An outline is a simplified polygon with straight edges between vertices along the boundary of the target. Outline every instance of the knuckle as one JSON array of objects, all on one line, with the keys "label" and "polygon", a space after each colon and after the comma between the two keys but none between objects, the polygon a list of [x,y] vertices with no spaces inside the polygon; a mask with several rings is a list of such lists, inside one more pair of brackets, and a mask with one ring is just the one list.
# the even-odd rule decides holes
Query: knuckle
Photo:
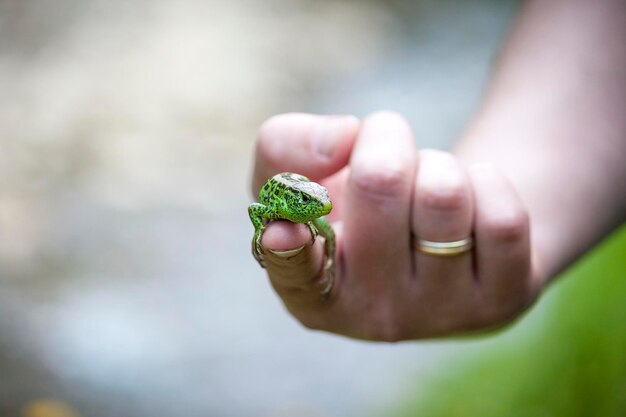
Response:
[{"label": "knuckle", "polygon": [[284,143],[281,143],[281,137],[279,134],[279,128],[286,116],[287,115],[278,115],[270,118],[263,123],[259,129],[257,136],[257,151],[270,165],[274,165],[279,162],[283,157]]},{"label": "knuckle", "polygon": [[503,241],[516,241],[523,237],[527,232],[529,221],[527,213],[520,210],[503,212],[495,216],[493,216],[485,222],[484,228],[484,232],[487,237],[494,240]]},{"label": "knuckle", "polygon": [[369,338],[372,340],[390,343],[394,343],[399,342],[406,339],[406,335],[403,329],[396,325],[392,322],[388,322],[384,323],[379,323],[374,326],[370,331]]},{"label": "knuckle", "polygon": [[478,324],[484,327],[500,327],[512,322],[524,312],[532,302],[532,297],[524,295],[523,297],[509,298],[509,297],[492,300],[488,304],[489,308],[483,308],[477,319],[477,324]]},{"label": "knuckle", "polygon": [[383,303],[371,308],[369,312],[371,319],[370,324],[367,329],[367,334],[366,338],[371,340],[392,343],[404,340],[409,337],[403,321],[398,312],[396,307],[391,302]]},{"label": "knuckle", "polygon": [[403,197],[407,192],[409,179],[404,170],[400,168],[396,168],[388,166],[370,166],[362,165],[353,167],[351,174],[351,181],[357,191],[362,194],[371,198],[396,198]]},{"label": "knuckle", "polygon": [[279,114],[281,115],[276,115],[269,118],[264,122],[263,122],[258,131],[257,138],[260,142],[264,142],[271,139],[275,134],[277,128],[281,125],[288,115],[286,114]]},{"label": "knuckle", "polygon": [[297,317],[299,322],[301,323],[304,328],[311,330],[324,330],[324,327],[319,319],[316,318],[311,315],[307,315],[303,316]]},{"label": "knuckle", "polygon": [[257,135],[256,152],[272,166],[280,166],[285,164],[286,160],[292,156],[294,149],[301,150],[307,146],[305,141],[302,140],[302,132],[306,130],[316,118],[315,116],[303,113],[285,113],[270,117],[259,128]]},{"label": "knuckle", "polygon": [[457,211],[465,208],[469,203],[469,194],[463,181],[454,181],[456,182],[442,186],[422,186],[417,189],[416,197],[420,206],[429,209],[441,211]]},{"label": "knuckle", "polygon": [[521,313],[521,311],[509,308],[505,309],[504,308],[500,309],[495,309],[484,316],[481,323],[482,327],[490,329],[496,329],[505,326],[510,323],[514,321]]}]

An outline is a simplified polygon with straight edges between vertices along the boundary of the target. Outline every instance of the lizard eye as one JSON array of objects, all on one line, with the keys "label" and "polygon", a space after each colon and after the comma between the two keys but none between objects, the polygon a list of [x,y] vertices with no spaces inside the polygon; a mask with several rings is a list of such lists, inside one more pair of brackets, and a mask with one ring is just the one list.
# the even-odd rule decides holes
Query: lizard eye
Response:
[{"label": "lizard eye", "polygon": [[302,196],[302,200],[304,203],[308,203],[309,201],[309,196],[307,194],[303,194]]}]

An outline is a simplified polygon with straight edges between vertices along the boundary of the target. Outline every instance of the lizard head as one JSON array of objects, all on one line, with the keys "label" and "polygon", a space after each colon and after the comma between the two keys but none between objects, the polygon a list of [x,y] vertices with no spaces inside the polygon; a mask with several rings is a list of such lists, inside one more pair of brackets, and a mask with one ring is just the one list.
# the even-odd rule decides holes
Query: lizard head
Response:
[{"label": "lizard head", "polygon": [[292,197],[288,199],[289,209],[293,214],[295,221],[309,221],[319,217],[324,216],[330,213],[332,209],[332,203],[327,192],[326,188],[314,182],[296,182],[291,185],[289,192]]}]

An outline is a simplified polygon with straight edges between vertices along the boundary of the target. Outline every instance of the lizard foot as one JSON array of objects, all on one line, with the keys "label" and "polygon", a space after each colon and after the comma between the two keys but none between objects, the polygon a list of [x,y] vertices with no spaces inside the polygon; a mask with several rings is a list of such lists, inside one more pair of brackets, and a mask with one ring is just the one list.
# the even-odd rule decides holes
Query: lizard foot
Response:
[{"label": "lizard foot", "polygon": [[253,238],[252,243],[252,253],[254,257],[259,264],[262,268],[265,268],[264,260],[263,257],[264,253],[263,249],[260,244],[260,242]]},{"label": "lizard foot", "polygon": [[332,291],[334,285],[335,277],[335,268],[334,259],[330,258],[327,259],[325,264],[322,278],[322,282],[325,283],[324,289],[322,290],[321,294],[324,299],[327,299]]}]

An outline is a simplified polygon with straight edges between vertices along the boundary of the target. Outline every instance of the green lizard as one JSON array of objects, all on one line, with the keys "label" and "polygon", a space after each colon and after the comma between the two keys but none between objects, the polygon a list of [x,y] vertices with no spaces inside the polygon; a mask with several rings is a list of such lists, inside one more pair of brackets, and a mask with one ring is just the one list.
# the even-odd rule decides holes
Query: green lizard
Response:
[{"label": "green lizard", "polygon": [[326,188],[299,174],[285,172],[276,175],[269,179],[260,190],[258,203],[251,204],[248,209],[249,215],[255,229],[252,245],[252,253],[263,268],[263,249],[261,245],[261,237],[266,224],[263,219],[283,219],[298,223],[306,223],[314,240],[318,233],[325,238],[325,251],[327,259],[325,267],[326,281],[330,284],[322,293],[327,294],[334,279],[335,251],[336,244],[334,232],[329,222],[323,217],[331,212],[332,205]]}]

